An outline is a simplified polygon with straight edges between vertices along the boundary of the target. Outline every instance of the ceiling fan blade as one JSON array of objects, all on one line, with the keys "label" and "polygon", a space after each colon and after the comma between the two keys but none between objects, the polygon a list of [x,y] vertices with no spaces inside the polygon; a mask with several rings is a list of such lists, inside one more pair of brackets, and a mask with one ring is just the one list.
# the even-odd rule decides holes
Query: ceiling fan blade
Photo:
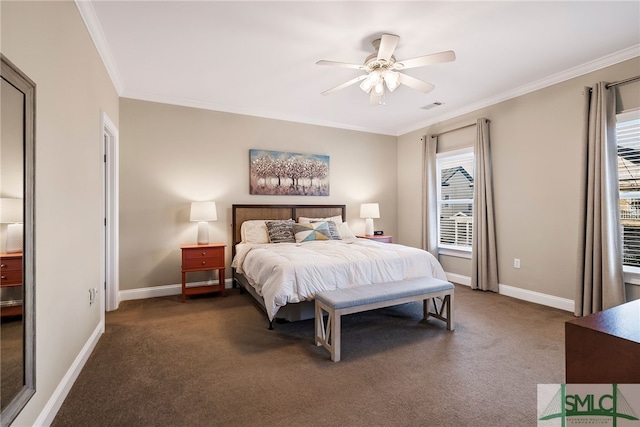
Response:
[{"label": "ceiling fan blade", "polygon": [[366,69],[364,65],[353,64],[334,61],[322,60],[320,60],[315,63],[318,65],[324,65],[340,67],[347,68],[363,70]]},{"label": "ceiling fan blade", "polygon": [[415,78],[399,72],[399,79],[400,83],[422,92],[427,93],[433,90],[435,86],[429,83],[419,80]]},{"label": "ceiling fan blade", "polygon": [[388,34],[384,34],[381,38],[380,43],[378,50],[377,60],[383,60],[388,62],[393,54],[393,53],[399,42],[399,36],[395,35]]},{"label": "ceiling fan blade", "polygon": [[367,74],[364,74],[348,81],[337,86],[327,90],[321,93],[323,95],[327,95],[334,92],[359,82],[363,80],[367,77]]},{"label": "ceiling fan blade", "polygon": [[396,62],[393,66],[393,70],[401,70],[418,67],[434,64],[454,61],[456,58],[454,51],[445,51],[442,52],[414,58]]}]

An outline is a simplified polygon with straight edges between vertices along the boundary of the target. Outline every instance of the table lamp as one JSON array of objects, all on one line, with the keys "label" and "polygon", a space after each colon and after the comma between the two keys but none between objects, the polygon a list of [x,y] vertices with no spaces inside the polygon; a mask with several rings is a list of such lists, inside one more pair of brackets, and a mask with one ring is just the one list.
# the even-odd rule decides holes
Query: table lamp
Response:
[{"label": "table lamp", "polygon": [[194,222],[198,222],[198,230],[197,243],[201,245],[209,243],[209,234],[208,221],[213,221],[217,220],[216,202],[192,202],[190,212],[190,221]]},{"label": "table lamp", "polygon": [[0,198],[0,223],[4,223],[8,224],[7,229],[7,238],[5,251],[8,253],[19,253],[23,251],[23,199],[15,198]]},{"label": "table lamp", "polygon": [[365,227],[365,235],[370,236],[374,235],[374,227],[373,218],[380,218],[379,211],[379,207],[378,203],[365,203],[361,205],[360,214],[360,218],[366,218]]}]

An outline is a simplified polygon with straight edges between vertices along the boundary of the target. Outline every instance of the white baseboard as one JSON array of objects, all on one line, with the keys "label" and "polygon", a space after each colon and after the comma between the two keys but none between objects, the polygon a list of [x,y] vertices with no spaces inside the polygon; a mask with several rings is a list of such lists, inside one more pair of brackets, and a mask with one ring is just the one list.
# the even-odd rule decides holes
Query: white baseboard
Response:
[{"label": "white baseboard", "polygon": [[[555,296],[532,291],[503,284],[499,284],[499,294],[515,298],[534,303],[551,307],[571,312],[574,312],[574,308],[575,302],[572,300]],[[467,276],[446,272],[447,280],[459,284],[467,286],[471,286],[471,278]]]},{"label": "white baseboard", "polygon": [[500,294],[535,303],[571,312],[574,312],[574,308],[575,304],[574,300],[559,297],[523,289],[506,285],[500,284],[499,289]]},{"label": "white baseboard", "polygon": [[471,278],[467,276],[463,276],[458,274],[446,272],[445,273],[448,281],[467,286],[471,286]]},{"label": "white baseboard", "polygon": [[[145,288],[140,288],[128,290],[123,290],[119,291],[119,301],[143,299],[181,294],[182,290],[182,284],[175,284],[171,285],[156,286]],[[202,282],[195,282],[187,283],[187,287],[208,285],[217,284],[217,279],[216,281]],[[234,279],[225,279],[225,289],[230,289]]]},{"label": "white baseboard", "polygon": [[95,329],[60,382],[33,425],[40,426],[47,426],[51,425],[55,417],[67,396],[79,374],[82,370],[104,331],[104,323],[101,321]]}]

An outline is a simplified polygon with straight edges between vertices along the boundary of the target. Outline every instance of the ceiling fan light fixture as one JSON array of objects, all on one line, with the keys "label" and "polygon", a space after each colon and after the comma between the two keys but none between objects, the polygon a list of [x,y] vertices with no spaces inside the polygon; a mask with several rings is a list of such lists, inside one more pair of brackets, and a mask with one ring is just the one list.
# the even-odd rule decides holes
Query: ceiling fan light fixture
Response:
[{"label": "ceiling fan light fixture", "polygon": [[369,73],[365,79],[361,84],[360,87],[364,92],[369,93],[372,87],[376,86],[381,80],[381,76],[379,71],[378,70],[374,70]]},{"label": "ceiling fan light fixture", "polygon": [[376,95],[382,95],[384,92],[384,88],[383,81],[379,81],[373,86],[373,90]]},{"label": "ceiling fan light fixture", "polygon": [[380,82],[381,78],[381,74],[379,70],[375,70],[371,72],[370,71],[368,78],[371,82],[371,85],[374,86]]},{"label": "ceiling fan light fixture", "polygon": [[365,93],[369,93],[369,90],[370,92],[372,86],[370,81],[369,78],[365,78],[360,85],[360,87]]},{"label": "ceiling fan light fixture", "polygon": [[383,75],[383,79],[388,89],[392,92],[400,85],[399,77],[399,73],[388,70],[386,70]]}]

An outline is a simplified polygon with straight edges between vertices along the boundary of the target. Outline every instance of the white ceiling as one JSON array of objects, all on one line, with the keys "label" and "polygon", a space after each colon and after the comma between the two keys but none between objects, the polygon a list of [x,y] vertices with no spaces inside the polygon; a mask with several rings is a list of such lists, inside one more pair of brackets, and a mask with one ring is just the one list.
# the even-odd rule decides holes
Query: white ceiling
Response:
[{"label": "white ceiling", "polygon": [[[398,135],[640,55],[640,2],[585,1],[551,2],[502,1],[498,2],[416,1],[407,2],[281,1],[76,1],[120,96],[131,98],[393,135]],[[369,106],[369,98],[357,84],[323,97],[322,92],[363,73],[357,70],[315,65],[321,59],[361,64],[374,50],[370,42],[385,32],[401,36],[394,56],[400,60],[454,49],[457,61],[408,70],[404,73],[436,85],[428,95],[403,86],[386,96],[386,106]],[[428,109],[421,108],[441,101],[441,106]]]}]

